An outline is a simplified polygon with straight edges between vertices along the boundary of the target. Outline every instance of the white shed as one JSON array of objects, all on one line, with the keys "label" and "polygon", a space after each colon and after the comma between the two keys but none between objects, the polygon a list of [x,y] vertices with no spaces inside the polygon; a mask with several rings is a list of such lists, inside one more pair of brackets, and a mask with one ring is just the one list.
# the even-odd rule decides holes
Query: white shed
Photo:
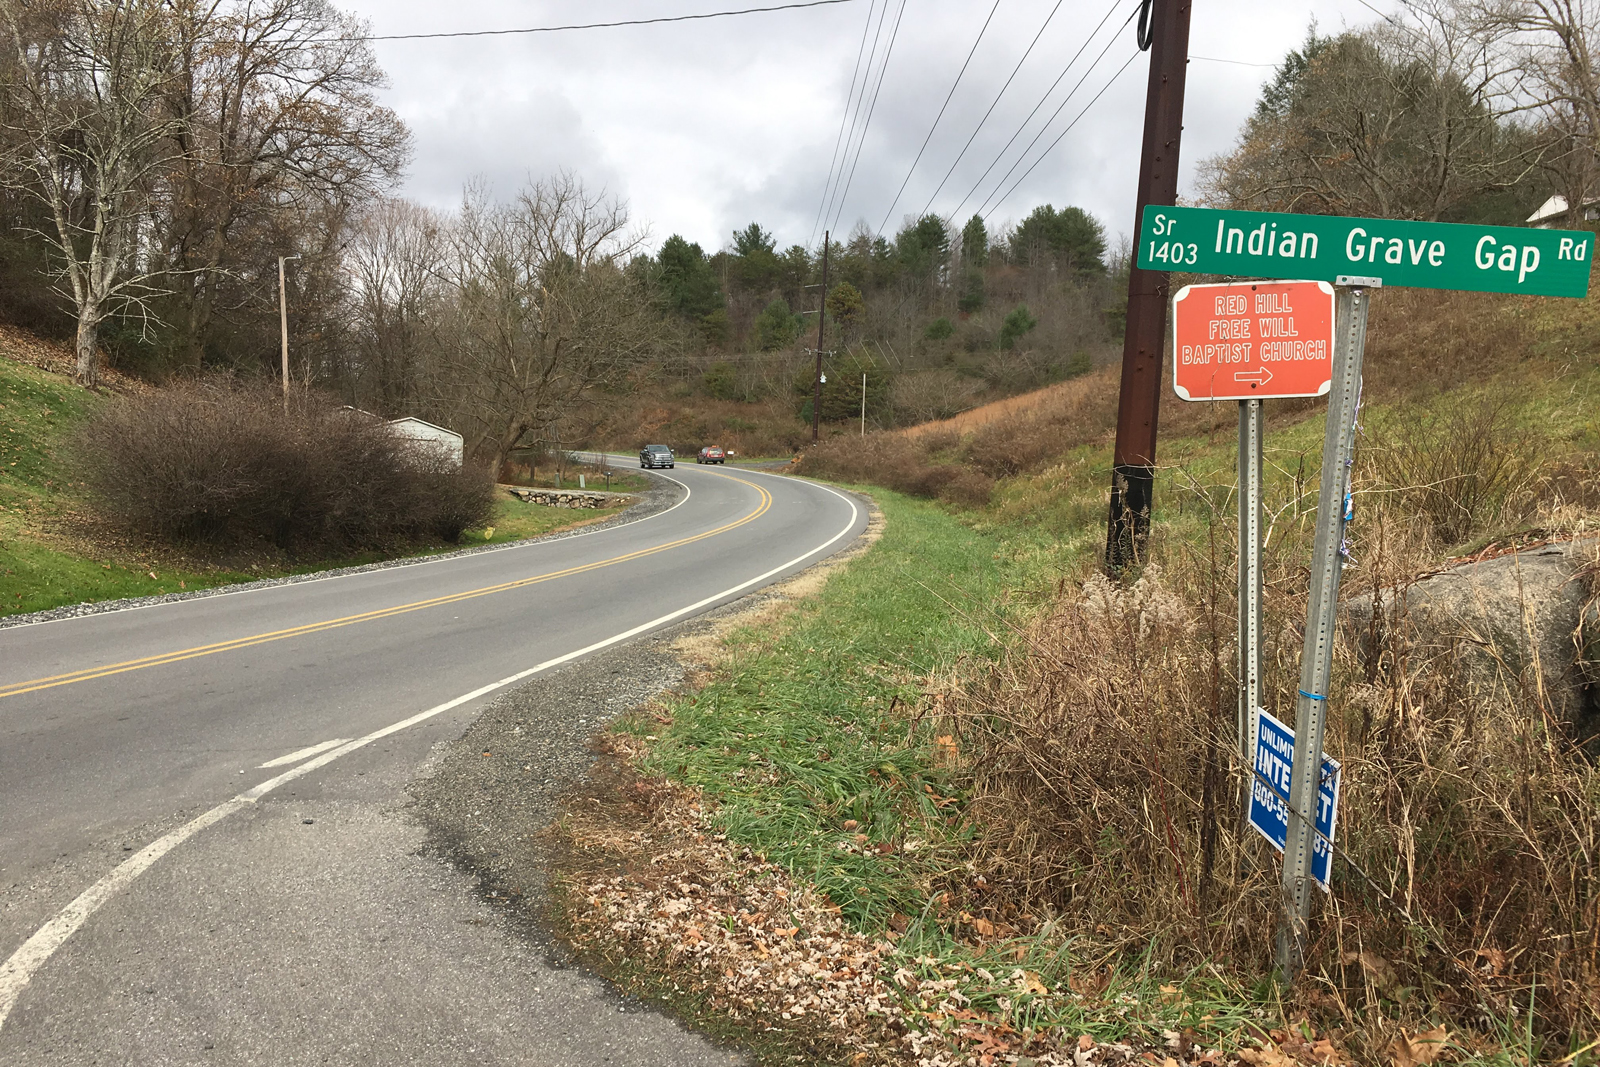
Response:
[{"label": "white shed", "polygon": [[464,455],[464,440],[461,434],[414,417],[405,417],[391,420],[389,424],[398,436],[419,448],[433,451],[447,458],[458,467],[462,464]]},{"label": "white shed", "polygon": [[[1574,219],[1567,200],[1564,196],[1552,195],[1525,221],[1535,228],[1549,229],[1558,228],[1569,228],[1579,223],[1579,219]],[[1585,199],[1580,215],[1583,222],[1591,222],[1600,219],[1600,198]]]}]

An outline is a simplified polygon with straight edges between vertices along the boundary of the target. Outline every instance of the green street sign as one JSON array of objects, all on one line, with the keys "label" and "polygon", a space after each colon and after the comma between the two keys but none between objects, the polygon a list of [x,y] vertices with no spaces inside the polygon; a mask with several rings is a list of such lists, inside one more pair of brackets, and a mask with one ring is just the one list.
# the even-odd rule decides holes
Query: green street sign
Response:
[{"label": "green street sign", "polygon": [[1226,276],[1335,281],[1342,276],[1380,278],[1384,287],[1411,287],[1572,297],[1587,296],[1595,234],[1590,232],[1180,207],[1147,206],[1143,214],[1137,261],[1139,268],[1157,271],[1181,270]]}]

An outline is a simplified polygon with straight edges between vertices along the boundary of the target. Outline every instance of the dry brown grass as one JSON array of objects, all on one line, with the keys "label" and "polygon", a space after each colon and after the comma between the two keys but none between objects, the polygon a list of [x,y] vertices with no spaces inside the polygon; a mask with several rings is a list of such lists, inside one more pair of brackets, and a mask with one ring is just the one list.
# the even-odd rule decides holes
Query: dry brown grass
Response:
[{"label": "dry brown grass", "polygon": [[[1493,1045],[1515,1038],[1492,1030],[1533,1003],[1533,1038],[1552,1059],[1600,1034],[1600,773],[1567,727],[1544,713],[1536,661],[1511,684],[1474,685],[1449,655],[1428,654],[1393,590],[1435,565],[1440,545],[1397,496],[1380,496],[1365,517],[1364,563],[1345,577],[1347,592],[1381,594],[1378,626],[1365,653],[1341,646],[1330,700],[1327,751],[1342,761],[1344,777],[1333,892],[1318,901],[1307,975],[1294,990],[1289,1010],[1306,1012],[1316,1026],[1341,1028],[1352,1052],[1380,1062],[1397,1027],[1439,1023]],[[1054,606],[1021,634],[991,673],[953,689],[941,703],[973,779],[971,860],[986,884],[969,907],[1047,913],[1107,951],[1147,952],[1157,964],[1179,970],[1208,967],[1243,978],[1271,970],[1279,862],[1267,844],[1240,825],[1245,773],[1235,734],[1231,501],[1199,502],[1214,509],[1211,540],[1157,540],[1152,566],[1126,588],[1087,572],[1063,586]],[[1292,723],[1305,605],[1306,530],[1296,525],[1268,552],[1267,618],[1268,708]]]},{"label": "dry brown grass", "polygon": [[1047,386],[1041,389],[985,404],[945,419],[930,421],[892,432],[915,440],[931,434],[966,434],[998,422],[1049,415],[1055,409],[1073,406],[1102,387],[1105,379],[1115,380],[1118,371],[1117,367],[1104,367],[1085,376]]},{"label": "dry brown grass", "polygon": [[[1042,468],[1073,447],[1105,440],[1114,428],[1118,384],[1115,369],[1106,368],[1081,378],[944,421],[901,431],[870,434],[863,438],[837,436],[805,451],[800,471],[842,480],[882,485],[912,495],[935,498],[974,508],[987,502],[995,479]],[[978,412],[993,409],[978,422]]]}]

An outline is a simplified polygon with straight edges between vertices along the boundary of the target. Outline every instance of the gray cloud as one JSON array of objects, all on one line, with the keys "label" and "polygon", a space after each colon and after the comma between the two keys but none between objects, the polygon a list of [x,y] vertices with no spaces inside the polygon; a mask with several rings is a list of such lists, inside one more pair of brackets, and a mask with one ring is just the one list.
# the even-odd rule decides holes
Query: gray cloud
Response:
[{"label": "gray cloud", "polygon": [[[682,24],[511,37],[378,43],[375,48],[393,83],[387,99],[415,131],[417,153],[404,192],[439,207],[455,204],[464,181],[481,174],[507,195],[528,177],[569,169],[625,198],[658,240],[675,231],[712,249],[724,246],[732,230],[754,219],[776,232],[782,245],[807,241],[812,233],[870,0],[833,7]],[[838,227],[882,221],[991,5],[973,0],[910,0]],[[1047,158],[1003,202],[989,206],[991,227],[1020,218],[1039,203],[1076,204],[1095,214],[1113,234],[1130,232],[1148,58],[1140,55]],[[887,227],[922,209],[1055,1],[1004,0]],[[713,0],[562,0],[485,0],[467,7],[412,0],[355,0],[342,5],[381,33],[481,29],[640,17],[738,6]],[[1196,8],[1190,49],[1194,55],[1271,65],[1302,41],[1313,14],[1326,30],[1374,18],[1357,0],[1217,0]],[[951,212],[1108,8],[1102,0],[1068,0],[932,207]],[[1189,68],[1183,159],[1186,189],[1200,160],[1229,148],[1272,69],[1195,60]],[[1120,0],[1115,14],[1019,141],[959,213],[963,219],[996,188],[999,176],[1108,38],[1111,50],[1038,144],[1042,149],[1134,51],[1132,27],[1119,28],[1133,1]]]}]

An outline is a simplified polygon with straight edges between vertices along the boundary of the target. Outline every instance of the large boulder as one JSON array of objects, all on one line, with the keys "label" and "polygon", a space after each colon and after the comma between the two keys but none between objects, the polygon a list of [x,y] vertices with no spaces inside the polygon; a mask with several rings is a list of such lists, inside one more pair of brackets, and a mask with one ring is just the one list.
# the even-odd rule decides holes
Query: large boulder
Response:
[{"label": "large boulder", "polygon": [[1414,666],[1425,660],[1487,705],[1518,705],[1535,712],[1543,709],[1587,734],[1593,732],[1593,693],[1600,692],[1600,613],[1586,574],[1595,554],[1595,541],[1585,540],[1544,545],[1446,569],[1404,586],[1382,591],[1380,616],[1374,624],[1372,594],[1353,597],[1342,606],[1345,632],[1367,665],[1401,639]]}]

